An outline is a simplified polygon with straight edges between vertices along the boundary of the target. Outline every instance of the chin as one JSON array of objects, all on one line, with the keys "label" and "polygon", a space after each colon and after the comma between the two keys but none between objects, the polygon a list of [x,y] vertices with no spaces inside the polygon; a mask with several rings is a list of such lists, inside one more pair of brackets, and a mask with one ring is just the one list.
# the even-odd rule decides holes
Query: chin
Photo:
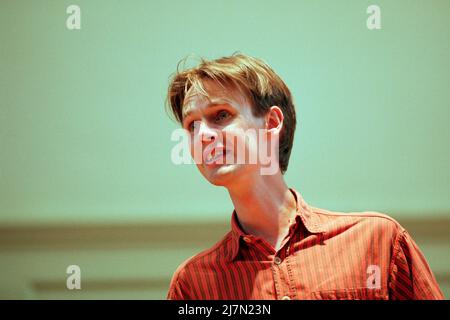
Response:
[{"label": "chin", "polygon": [[201,172],[204,177],[212,184],[216,186],[222,186],[227,187],[231,183],[232,183],[238,172],[238,169],[236,165],[221,165],[221,166],[210,168],[202,168]]}]

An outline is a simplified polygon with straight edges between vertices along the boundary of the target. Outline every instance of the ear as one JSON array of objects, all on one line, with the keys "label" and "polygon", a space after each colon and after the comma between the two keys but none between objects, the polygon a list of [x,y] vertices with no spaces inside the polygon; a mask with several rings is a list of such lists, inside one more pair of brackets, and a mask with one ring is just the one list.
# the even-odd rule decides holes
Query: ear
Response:
[{"label": "ear", "polygon": [[284,116],[282,110],[277,106],[272,106],[269,110],[265,117],[266,121],[266,127],[267,131],[273,134],[280,134],[283,124]]}]

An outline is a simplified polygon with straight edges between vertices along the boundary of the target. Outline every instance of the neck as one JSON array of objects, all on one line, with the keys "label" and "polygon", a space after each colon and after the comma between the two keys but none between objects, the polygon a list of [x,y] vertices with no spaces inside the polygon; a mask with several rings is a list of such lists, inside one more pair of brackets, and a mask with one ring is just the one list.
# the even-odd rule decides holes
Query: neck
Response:
[{"label": "neck", "polygon": [[287,186],[281,173],[279,172],[274,175],[257,175],[250,179],[246,179],[245,183],[240,183],[228,188],[228,191],[237,214],[239,222],[244,232],[263,238],[267,242],[277,251],[288,233],[291,219],[296,216],[296,202],[294,196]]}]

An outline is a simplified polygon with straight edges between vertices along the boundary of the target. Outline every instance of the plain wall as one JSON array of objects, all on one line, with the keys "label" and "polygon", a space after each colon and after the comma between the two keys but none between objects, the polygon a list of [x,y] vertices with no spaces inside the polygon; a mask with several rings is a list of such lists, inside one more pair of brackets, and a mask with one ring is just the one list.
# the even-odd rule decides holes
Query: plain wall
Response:
[{"label": "plain wall", "polygon": [[[176,143],[169,138],[178,124],[169,119],[164,106],[168,82],[180,59],[191,54],[215,59],[239,51],[264,59],[283,78],[293,94],[299,119],[289,168],[286,177],[289,186],[298,189],[310,205],[338,211],[379,211],[399,219],[446,219],[450,217],[449,123],[450,108],[449,1],[367,1],[363,0],[345,1],[161,1],[23,1],[1,0],[0,5],[0,227],[16,231],[29,226],[38,228],[80,225],[89,226],[168,223],[228,223],[233,207],[225,189],[212,186],[200,175],[194,165],[176,165],[171,162],[171,151]],[[29,268],[41,255],[28,256],[14,245],[6,250],[16,258],[1,257],[9,271],[17,268],[19,261]],[[66,7],[75,3],[81,7],[81,30],[68,30]],[[372,4],[380,5],[382,29],[368,30],[366,8]],[[158,267],[171,272],[189,253],[178,253],[171,262]],[[12,283],[9,288],[24,292]]]}]

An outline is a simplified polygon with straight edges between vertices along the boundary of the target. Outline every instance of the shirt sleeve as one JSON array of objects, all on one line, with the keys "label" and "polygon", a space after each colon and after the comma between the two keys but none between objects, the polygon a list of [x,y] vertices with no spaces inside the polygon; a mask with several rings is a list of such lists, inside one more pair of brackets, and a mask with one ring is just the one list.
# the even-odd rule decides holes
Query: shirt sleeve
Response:
[{"label": "shirt sleeve", "polygon": [[167,300],[185,300],[178,279],[178,275],[176,272],[171,281],[167,295]]},{"label": "shirt sleeve", "polygon": [[444,298],[442,293],[434,276],[424,256],[414,241],[405,229],[398,235],[394,244],[393,257],[391,262],[389,283],[390,297],[393,300],[440,300]]},{"label": "shirt sleeve", "polygon": [[185,269],[186,267],[184,263],[178,267],[173,276],[171,281],[167,295],[167,300],[190,300],[195,299],[190,295],[191,290],[189,288],[188,284],[183,281],[184,276],[186,271]]}]

